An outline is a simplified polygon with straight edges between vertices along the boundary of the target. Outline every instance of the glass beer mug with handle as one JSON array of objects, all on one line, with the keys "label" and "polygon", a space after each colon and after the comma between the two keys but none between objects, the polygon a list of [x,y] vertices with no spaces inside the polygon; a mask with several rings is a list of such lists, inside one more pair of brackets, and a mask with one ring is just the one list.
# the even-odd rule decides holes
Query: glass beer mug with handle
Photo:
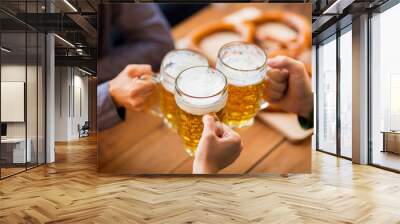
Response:
[{"label": "glass beer mug with handle", "polygon": [[178,133],[183,140],[187,153],[191,156],[193,156],[199,142],[203,129],[202,116],[211,113],[216,114],[220,120],[223,116],[223,112],[227,99],[227,78],[219,71],[210,67],[204,66],[199,66],[187,69],[180,73],[176,80],[175,91],[175,99],[178,107],[177,120],[177,127]]},{"label": "glass beer mug with handle", "polygon": [[159,92],[159,103],[161,115],[164,117],[164,121],[169,127],[176,128],[176,122],[175,115],[177,110],[177,106],[175,100],[174,94],[175,90],[175,80],[178,75],[184,70],[191,67],[198,66],[208,66],[208,61],[205,57],[198,53],[190,50],[184,49],[174,50],[168,53],[164,58],[161,65],[160,70],[160,74],[158,74]]},{"label": "glass beer mug with handle", "polygon": [[261,109],[266,108],[268,104],[263,100],[263,91],[264,81],[267,70],[266,61],[267,61],[267,57],[264,51],[256,45],[243,42],[232,42],[224,45],[219,51],[216,67],[219,70],[227,77],[228,83],[228,99],[223,118],[223,122],[232,127],[237,127],[237,128],[250,126],[253,124],[256,113]]}]

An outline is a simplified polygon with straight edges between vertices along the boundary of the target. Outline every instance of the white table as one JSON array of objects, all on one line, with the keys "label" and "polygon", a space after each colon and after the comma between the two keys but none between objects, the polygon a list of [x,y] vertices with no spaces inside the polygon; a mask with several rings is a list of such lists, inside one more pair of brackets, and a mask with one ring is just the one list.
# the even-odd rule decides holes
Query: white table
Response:
[{"label": "white table", "polygon": [[30,138],[27,138],[26,141],[28,143],[25,152],[25,138],[4,138],[6,139],[1,139],[1,144],[4,145],[14,145],[13,152],[13,158],[12,163],[20,163],[31,162],[31,148],[32,142]]}]

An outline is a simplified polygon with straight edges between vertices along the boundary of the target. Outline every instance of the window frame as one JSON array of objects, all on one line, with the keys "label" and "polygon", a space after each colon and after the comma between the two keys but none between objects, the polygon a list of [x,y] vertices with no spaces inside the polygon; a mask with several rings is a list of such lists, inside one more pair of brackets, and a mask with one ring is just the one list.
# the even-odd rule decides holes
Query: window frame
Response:
[{"label": "window frame", "polygon": [[[345,17],[332,26],[336,26],[336,32],[330,35],[323,39],[318,41],[316,45],[316,69],[315,73],[316,77],[316,123],[316,150],[324,153],[346,159],[347,160],[352,160],[352,158],[342,155],[341,150],[341,130],[340,107],[341,99],[340,94],[341,69],[340,64],[340,37],[348,32],[352,32],[352,21],[348,22],[350,17]],[[336,68],[336,149],[335,153],[329,152],[325,150],[320,148],[319,137],[320,128],[319,125],[319,114],[320,110],[319,91],[320,86],[319,85],[319,58],[320,58],[318,49],[319,49],[321,43],[331,42],[329,41],[336,41],[336,62],[335,60]],[[343,27],[338,26],[341,22],[344,24]]]},{"label": "window frame", "polygon": [[367,112],[368,122],[368,146],[367,159],[368,165],[379,168],[385,170],[397,173],[400,173],[400,169],[398,170],[393,168],[378,164],[373,162],[373,133],[372,126],[373,120],[372,122],[373,117],[372,108],[373,107],[372,102],[372,90],[373,92],[372,83],[373,74],[372,59],[372,44],[373,46],[372,24],[373,14],[380,14],[400,4],[400,0],[389,0],[378,7],[368,11],[368,30],[367,34],[368,38],[368,70],[367,68],[368,74],[367,73],[368,81],[368,108]]},{"label": "window frame", "polygon": [[[25,70],[24,117],[24,125],[25,133],[24,137],[25,141],[25,164],[24,169],[5,176],[2,172],[2,168],[0,165],[0,180],[5,179],[34,168],[38,167],[47,163],[47,98],[47,47],[47,33],[37,29],[17,18],[7,11],[0,7],[0,11],[8,16],[17,22],[21,23],[21,30],[10,32],[13,33],[20,33],[25,35],[25,66]],[[36,59],[34,63],[36,67],[35,71],[36,79],[36,89],[35,93],[36,101],[36,123],[35,121],[36,136],[31,137],[36,139],[37,142],[36,147],[36,159],[35,163],[28,166],[28,160],[27,156],[28,138],[28,131],[27,90],[27,86],[28,80],[27,76],[28,72],[28,34],[32,34],[36,36],[36,46],[35,53]],[[43,126],[43,143],[41,151],[43,152],[42,158],[43,162],[39,162],[39,112],[39,86],[38,77],[40,64],[42,67],[41,73],[42,77],[43,91],[41,96],[43,96],[41,108],[45,111],[41,121]],[[32,3],[36,4],[36,13],[39,13],[38,4],[43,1],[36,0],[31,2]],[[7,31],[0,30],[0,47],[3,43],[1,38],[3,33],[11,33]],[[3,60],[0,53],[0,83],[1,81],[1,69]],[[27,1],[22,1],[25,5],[25,12],[27,12]],[[39,51],[39,41],[41,41],[42,47],[41,51]],[[42,53],[41,58],[42,64],[39,63],[39,54]],[[1,152],[2,148],[0,143],[0,159],[1,157]],[[42,38],[38,39],[40,35]],[[46,6],[46,12],[48,10]],[[1,111],[1,104],[0,109]]]}]

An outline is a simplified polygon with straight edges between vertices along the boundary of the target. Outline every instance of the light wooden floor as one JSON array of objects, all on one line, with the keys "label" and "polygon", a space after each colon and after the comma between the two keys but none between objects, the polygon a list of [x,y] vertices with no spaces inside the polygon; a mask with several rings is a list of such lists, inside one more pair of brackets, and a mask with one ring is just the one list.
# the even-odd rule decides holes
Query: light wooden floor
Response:
[{"label": "light wooden floor", "polygon": [[373,155],[373,162],[376,164],[394,169],[396,170],[400,170],[400,155],[398,154],[393,153],[389,152],[382,152],[378,150],[374,150]]},{"label": "light wooden floor", "polygon": [[0,223],[37,223],[42,222],[65,223],[250,223],[400,223],[400,175],[368,166],[352,165],[350,161],[339,159],[323,153],[313,152],[313,173],[291,175],[287,178],[274,175],[252,176],[199,177],[188,176],[184,177],[168,176],[118,176],[99,174],[96,170],[96,139],[92,137],[68,144],[58,144],[56,152],[57,163],[40,167],[0,181]]}]

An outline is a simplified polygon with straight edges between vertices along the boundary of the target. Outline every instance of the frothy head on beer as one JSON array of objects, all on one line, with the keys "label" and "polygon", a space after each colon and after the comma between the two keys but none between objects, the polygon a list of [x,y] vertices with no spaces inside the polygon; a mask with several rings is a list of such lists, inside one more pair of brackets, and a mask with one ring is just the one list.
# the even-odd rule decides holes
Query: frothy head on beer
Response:
[{"label": "frothy head on beer", "polygon": [[208,62],[206,58],[198,53],[193,51],[184,49],[175,50],[168,53],[164,58],[162,62],[160,71],[162,76],[161,83],[169,92],[173,93],[174,91],[175,80],[178,75],[184,70],[191,67],[198,66],[208,66]]},{"label": "frothy head on beer", "polygon": [[180,73],[176,80],[176,90],[175,99],[178,107],[188,113],[195,115],[201,115],[213,112],[218,112],[226,105],[227,95],[226,89],[227,85],[227,78],[219,71],[210,67],[204,66],[200,66],[187,69]]},{"label": "frothy head on beer", "polygon": [[257,46],[253,44],[242,42],[232,42],[223,46],[220,50],[218,54],[217,69],[221,70],[225,74],[228,79],[229,84],[237,86],[243,86],[252,85],[261,82],[264,78],[266,71],[266,63],[267,57],[265,53],[262,49]]}]

